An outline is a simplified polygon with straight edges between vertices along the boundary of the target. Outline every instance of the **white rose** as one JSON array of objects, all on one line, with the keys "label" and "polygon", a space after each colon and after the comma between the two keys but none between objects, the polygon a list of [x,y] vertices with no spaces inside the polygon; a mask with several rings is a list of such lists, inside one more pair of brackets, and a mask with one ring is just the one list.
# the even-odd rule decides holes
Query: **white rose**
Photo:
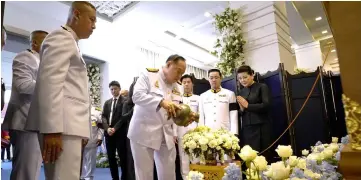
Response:
[{"label": "white rose", "polygon": [[308,155],[307,159],[319,161],[322,161],[323,159],[323,154],[319,153],[312,153]]},{"label": "white rose", "polygon": [[258,171],[263,171],[267,169],[267,163],[268,163],[265,158],[264,156],[257,156],[254,160],[252,164],[251,165],[251,169],[253,170],[257,170],[258,167]]},{"label": "white rose", "polygon": [[289,166],[285,167],[285,164],[282,162],[275,162],[277,163],[272,163],[270,167],[264,174],[268,177],[274,180],[283,180],[289,178],[290,172],[290,168]]},{"label": "white rose", "polygon": [[304,149],[303,151],[302,149],[302,154],[303,156],[307,156],[309,154],[309,150]]},{"label": "white rose", "polygon": [[332,143],[338,143],[338,138],[336,137],[332,137]]},{"label": "white rose", "polygon": [[293,167],[297,166],[299,159],[298,160],[297,156],[290,156],[289,159],[289,164],[292,168]]},{"label": "white rose", "polygon": [[249,161],[253,161],[257,156],[257,154],[258,152],[254,150],[248,145],[247,145],[242,148],[240,154],[239,152],[239,156],[240,156],[242,160],[249,162]]},{"label": "white rose", "polygon": [[287,146],[279,145],[276,150],[276,151],[280,157],[285,158],[286,158],[290,157],[293,153],[292,147],[289,145]]}]

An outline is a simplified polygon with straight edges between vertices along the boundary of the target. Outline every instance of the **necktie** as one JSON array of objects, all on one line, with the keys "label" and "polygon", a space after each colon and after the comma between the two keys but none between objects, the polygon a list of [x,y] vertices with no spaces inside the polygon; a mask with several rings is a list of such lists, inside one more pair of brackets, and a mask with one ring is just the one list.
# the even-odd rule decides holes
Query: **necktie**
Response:
[{"label": "necktie", "polygon": [[113,108],[112,112],[114,112],[116,107],[117,99],[115,97],[113,103]]}]

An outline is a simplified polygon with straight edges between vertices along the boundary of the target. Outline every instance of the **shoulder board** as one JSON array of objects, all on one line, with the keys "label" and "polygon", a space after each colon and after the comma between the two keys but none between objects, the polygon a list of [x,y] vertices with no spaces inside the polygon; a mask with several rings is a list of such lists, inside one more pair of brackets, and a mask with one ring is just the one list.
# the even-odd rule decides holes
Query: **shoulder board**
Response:
[{"label": "shoulder board", "polygon": [[34,52],[32,50],[28,49],[27,50],[27,51],[33,54]]},{"label": "shoulder board", "polygon": [[102,109],[98,107],[96,107],[95,110],[100,111],[102,111]]},{"label": "shoulder board", "polygon": [[180,85],[181,85],[183,84],[179,81],[176,82]]},{"label": "shoulder board", "polygon": [[159,71],[159,69],[153,68],[146,68],[148,72],[153,72],[154,73]]},{"label": "shoulder board", "polygon": [[62,28],[63,29],[69,32],[70,32],[70,30],[63,26],[61,26]]}]

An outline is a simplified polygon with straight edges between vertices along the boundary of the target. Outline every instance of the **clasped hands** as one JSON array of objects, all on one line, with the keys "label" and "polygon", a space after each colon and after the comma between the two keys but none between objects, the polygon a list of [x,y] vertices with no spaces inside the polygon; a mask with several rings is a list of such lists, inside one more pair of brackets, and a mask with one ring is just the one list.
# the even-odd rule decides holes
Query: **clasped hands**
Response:
[{"label": "clasped hands", "polygon": [[115,133],[115,129],[114,128],[110,128],[110,126],[107,130],[108,135],[111,136]]},{"label": "clasped hands", "polygon": [[241,96],[237,96],[236,99],[237,97],[237,101],[240,107],[244,109],[244,108],[248,108],[248,104],[250,104],[246,101],[248,100],[246,100]]}]

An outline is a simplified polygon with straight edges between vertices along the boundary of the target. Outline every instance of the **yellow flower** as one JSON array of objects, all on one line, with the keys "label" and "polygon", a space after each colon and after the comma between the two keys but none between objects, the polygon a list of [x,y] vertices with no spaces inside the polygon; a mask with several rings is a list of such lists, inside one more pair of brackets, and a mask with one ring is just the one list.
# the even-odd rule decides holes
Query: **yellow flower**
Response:
[{"label": "yellow flower", "polygon": [[257,156],[257,154],[258,152],[254,150],[248,145],[247,145],[242,148],[240,154],[239,152],[239,156],[243,159],[242,160],[249,162],[254,160]]},{"label": "yellow flower", "polygon": [[257,156],[254,160],[252,164],[251,162],[251,169],[254,170],[263,171],[267,169],[267,164],[268,162],[266,160],[264,156]]},{"label": "yellow flower", "polygon": [[299,163],[295,166],[301,169],[306,169],[306,160],[302,158],[303,159],[299,159],[298,162]]},{"label": "yellow flower", "polygon": [[332,143],[338,143],[338,138],[336,137],[332,137]]},{"label": "yellow flower", "polygon": [[309,154],[309,150],[304,149],[303,151],[302,149],[302,154],[303,156],[307,156]]},{"label": "yellow flower", "polygon": [[289,145],[287,146],[279,145],[276,150],[276,151],[280,157],[285,158],[286,158],[290,157],[293,153],[292,147]]},{"label": "yellow flower", "polygon": [[298,166],[297,165],[299,161],[300,160],[296,157],[298,156],[290,156],[289,159],[289,165],[292,167]]},{"label": "yellow flower", "polygon": [[273,180],[283,180],[289,178],[290,172],[290,168],[288,165],[287,168],[283,162],[275,162],[277,163],[272,163],[269,169],[264,173],[265,175]]}]

